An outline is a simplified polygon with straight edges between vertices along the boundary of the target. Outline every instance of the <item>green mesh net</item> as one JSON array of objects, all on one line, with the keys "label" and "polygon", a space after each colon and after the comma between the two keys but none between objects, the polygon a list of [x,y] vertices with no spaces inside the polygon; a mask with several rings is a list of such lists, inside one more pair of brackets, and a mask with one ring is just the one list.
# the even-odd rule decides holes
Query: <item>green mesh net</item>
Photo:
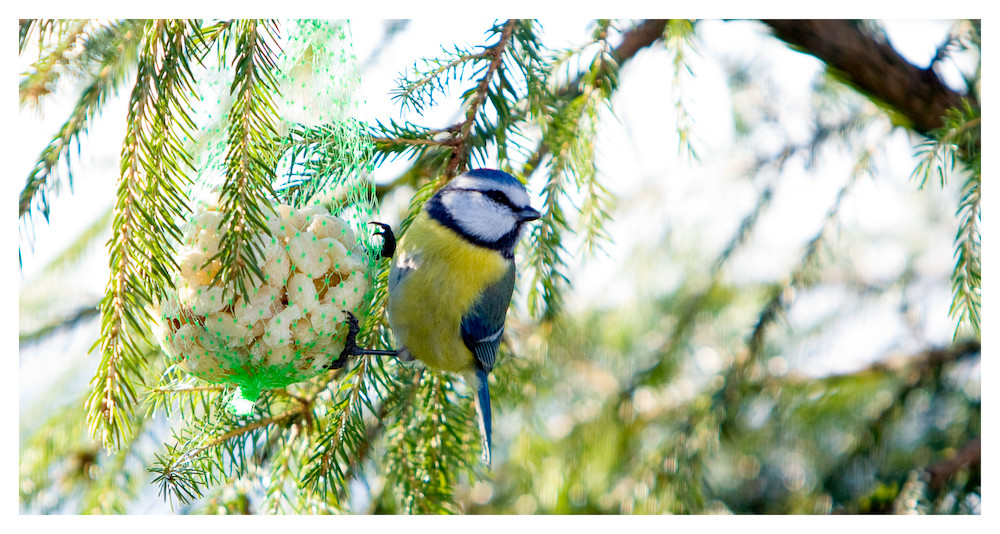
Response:
[{"label": "green mesh net", "polygon": [[264,280],[247,280],[247,295],[210,283],[222,265],[210,260],[216,253],[224,231],[217,193],[225,178],[225,158],[233,73],[231,65],[206,66],[196,89],[202,97],[196,108],[197,136],[189,140],[198,170],[189,195],[194,205],[191,221],[186,221],[182,242],[178,244],[176,289],[158,304],[158,338],[171,363],[204,380],[237,387],[228,407],[240,416],[249,413],[262,390],[283,387],[317,375],[342,352],[347,329],[345,310],[351,312],[363,322],[371,296],[377,246],[367,225],[378,206],[370,177],[373,146],[364,124],[356,120],[361,81],[345,21],[288,21],[281,24],[280,58],[275,74],[279,89],[273,98],[279,115],[275,199],[265,211],[267,231],[257,235],[263,248],[256,258]]}]

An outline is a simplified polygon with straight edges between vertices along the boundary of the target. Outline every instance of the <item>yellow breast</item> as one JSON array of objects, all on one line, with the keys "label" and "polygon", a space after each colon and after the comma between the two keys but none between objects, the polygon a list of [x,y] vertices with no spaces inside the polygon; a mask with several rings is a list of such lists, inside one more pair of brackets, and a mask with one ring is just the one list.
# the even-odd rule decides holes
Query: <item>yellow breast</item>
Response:
[{"label": "yellow breast", "polygon": [[473,356],[463,343],[460,331],[461,319],[487,285],[497,282],[506,273],[509,263],[496,251],[473,245],[422,212],[418,216],[400,241],[394,261],[401,267],[413,269],[390,291],[387,310],[389,322],[398,343],[408,348],[411,354],[433,368],[453,372],[465,371],[472,364]]}]

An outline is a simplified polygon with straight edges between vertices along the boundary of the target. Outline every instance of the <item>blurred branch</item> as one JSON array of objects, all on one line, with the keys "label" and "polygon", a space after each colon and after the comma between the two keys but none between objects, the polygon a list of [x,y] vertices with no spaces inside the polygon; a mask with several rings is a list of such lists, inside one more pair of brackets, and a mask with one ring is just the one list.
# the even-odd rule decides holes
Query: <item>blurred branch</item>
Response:
[{"label": "blurred branch", "polygon": [[409,19],[396,19],[384,21],[384,32],[381,39],[367,57],[362,64],[361,69],[364,74],[371,66],[375,65],[383,52],[395,41],[411,22]]},{"label": "blurred branch", "polygon": [[641,49],[649,46],[662,37],[669,21],[666,19],[650,19],[642,22],[623,35],[623,39],[619,46],[612,50],[612,55],[619,64],[633,57]]},{"label": "blurred branch", "polygon": [[[847,373],[827,375],[826,380],[831,380],[858,376],[873,373],[896,373],[902,375],[901,370],[911,366],[920,375],[924,375],[945,364],[958,361],[981,352],[981,342],[971,340],[945,347],[931,348],[922,352],[900,359],[894,358],[883,358],[862,369]],[[800,377],[790,376],[782,381],[788,383],[805,383],[815,381],[810,377]],[[912,381],[917,381],[915,376]]]},{"label": "blurred branch", "polygon": [[[981,345],[979,341],[969,341],[946,347],[929,349],[906,360],[913,363],[913,367],[894,368],[884,361],[880,361],[860,371],[846,375],[839,375],[834,378],[860,375],[873,372],[892,372],[900,376],[904,383],[893,395],[892,401],[875,417],[857,429],[859,439],[855,440],[855,445],[838,460],[836,466],[828,471],[831,475],[844,472],[854,460],[884,441],[884,437],[892,422],[897,420],[901,415],[900,407],[911,393],[930,382],[936,380],[940,380],[942,366],[975,354],[981,354]],[[929,469],[940,465],[945,480],[962,466],[936,464],[928,468],[933,480],[934,472]],[[960,454],[953,460],[964,461],[965,457]],[[946,473],[945,468],[954,469]]]},{"label": "blurred branch", "polygon": [[28,345],[39,342],[45,338],[63,329],[72,329],[81,322],[99,314],[99,303],[79,307],[76,311],[30,332],[19,334],[19,348],[23,350],[27,344]]},{"label": "blurred branch", "polygon": [[953,458],[949,460],[940,462],[927,467],[925,470],[930,477],[929,486],[933,489],[937,489],[944,485],[951,477],[964,468],[979,465],[981,462],[981,437],[976,437],[959,450]]},{"label": "blurred branch", "polygon": [[943,126],[945,113],[950,109],[960,107],[964,98],[978,108],[974,95],[961,95],[945,86],[932,69],[921,69],[908,62],[889,44],[866,34],[850,20],[763,20],[772,30],[776,37],[792,45],[797,50],[815,56],[861,91],[881,101],[910,120],[915,131],[926,136],[932,131]]},{"label": "blurred branch", "polygon": [[[834,375],[834,378],[839,378],[875,372],[894,372],[900,375],[906,383],[894,396],[894,401],[885,408],[878,417],[868,425],[869,429],[881,431],[893,413],[893,408],[913,391],[917,389],[929,379],[939,375],[938,370],[944,365],[981,352],[981,344],[977,341],[969,341],[948,347],[931,349],[907,359],[908,363],[913,362],[912,373],[904,373],[905,365],[901,368],[897,368],[883,360],[876,363],[857,372],[843,375]],[[853,457],[860,451],[856,450],[846,457]]]},{"label": "blurred branch", "polygon": [[[912,359],[917,362],[922,371],[940,366],[981,352],[981,343],[978,341],[970,340],[947,347],[930,349]],[[875,365],[885,365],[882,361]]]},{"label": "blurred branch", "polygon": [[838,223],[837,217],[844,200],[851,189],[857,182],[861,173],[855,171],[840,189],[835,200],[825,215],[821,228],[808,243],[797,268],[788,276],[787,280],[775,285],[770,298],[763,308],[751,333],[745,340],[746,349],[738,351],[731,366],[724,379],[724,386],[714,400],[722,407],[721,432],[726,435],[731,429],[733,410],[738,409],[742,398],[753,388],[758,380],[754,378],[764,353],[767,329],[781,317],[796,292],[807,285],[809,274],[818,265],[822,248],[826,243],[829,235]]},{"label": "blurred branch", "polygon": [[[38,45],[39,57],[26,72],[22,73],[19,83],[19,103],[21,107],[39,108],[40,101],[52,94],[61,76],[68,68],[78,55],[78,51],[86,45],[88,19],[69,21],[24,21],[20,22],[19,49],[22,53],[27,43],[27,38],[33,27],[41,27]],[[54,39],[47,43],[48,39]]]}]

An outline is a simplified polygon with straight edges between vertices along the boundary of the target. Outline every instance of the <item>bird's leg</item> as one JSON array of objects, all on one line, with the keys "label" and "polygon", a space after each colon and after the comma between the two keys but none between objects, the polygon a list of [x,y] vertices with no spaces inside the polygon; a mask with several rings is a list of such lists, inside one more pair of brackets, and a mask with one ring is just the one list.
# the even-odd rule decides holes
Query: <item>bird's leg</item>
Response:
[{"label": "bird's leg", "polygon": [[349,311],[343,311],[347,317],[348,331],[345,341],[345,345],[338,358],[325,366],[326,369],[338,369],[343,367],[352,356],[368,355],[389,356],[396,356],[398,351],[390,350],[381,350],[365,349],[356,345],[356,337],[360,330],[358,320],[354,314]]},{"label": "bird's leg", "polygon": [[348,317],[348,332],[345,341],[345,345],[338,358],[325,366],[324,367],[328,369],[338,369],[344,366],[352,355],[355,355],[360,349],[356,344],[356,337],[360,330],[358,321],[354,314],[345,310],[344,312]]},{"label": "bird's leg", "polygon": [[374,235],[381,235],[383,238],[383,246],[379,255],[383,258],[390,258],[393,256],[396,246],[396,240],[391,228],[388,224],[377,222],[370,222],[369,224],[380,226],[382,231],[376,231]]},{"label": "bird's leg", "polygon": [[[356,337],[360,330],[358,320],[354,314],[345,310],[348,322],[348,331],[345,341],[345,346],[338,358],[324,367],[328,369],[338,369],[343,367],[352,356],[369,355],[392,356],[398,356],[399,351],[390,351],[367,349],[357,346]],[[380,254],[381,258],[391,258],[395,252],[396,240],[391,228],[388,224],[373,221],[368,224],[380,226],[381,230],[374,233],[383,237],[383,244]]]}]

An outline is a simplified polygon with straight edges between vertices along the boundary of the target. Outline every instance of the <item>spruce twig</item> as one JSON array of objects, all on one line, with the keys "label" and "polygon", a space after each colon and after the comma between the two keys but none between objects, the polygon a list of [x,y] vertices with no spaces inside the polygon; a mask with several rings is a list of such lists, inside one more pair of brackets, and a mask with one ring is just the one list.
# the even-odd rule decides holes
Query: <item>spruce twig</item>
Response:
[{"label": "spruce twig", "polygon": [[99,342],[102,359],[92,383],[93,390],[87,402],[88,419],[92,433],[109,448],[115,448],[131,431],[134,405],[136,401],[135,383],[144,381],[145,367],[139,346],[151,318],[147,309],[166,288],[172,287],[171,272],[176,266],[171,241],[179,236],[177,221],[188,209],[182,186],[187,180],[184,167],[190,160],[177,138],[193,124],[187,113],[187,90],[191,87],[190,52],[196,48],[197,27],[184,21],[147,21],[142,29],[142,42],[136,83],[131,95],[128,128],[123,149],[117,202],[114,213],[110,260],[111,274],[106,296],[101,303],[101,336]]}]

